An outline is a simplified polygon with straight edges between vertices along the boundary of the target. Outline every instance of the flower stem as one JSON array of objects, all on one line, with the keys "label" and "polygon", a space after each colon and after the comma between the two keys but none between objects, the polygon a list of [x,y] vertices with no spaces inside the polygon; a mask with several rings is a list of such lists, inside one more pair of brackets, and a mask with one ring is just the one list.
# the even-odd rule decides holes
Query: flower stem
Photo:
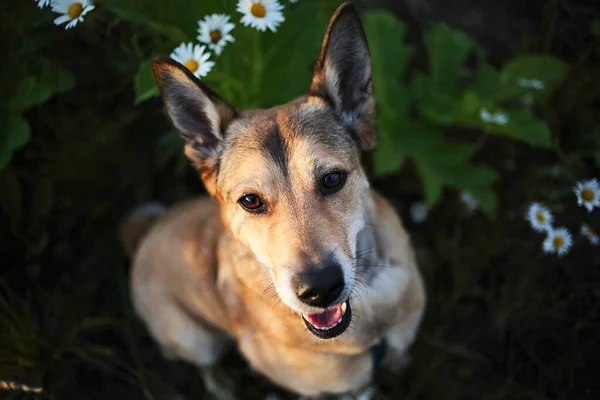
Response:
[{"label": "flower stem", "polygon": [[252,68],[253,76],[253,102],[259,103],[260,92],[262,85],[263,61],[261,43],[261,37],[262,33],[256,29],[254,36],[253,45],[253,70]]}]

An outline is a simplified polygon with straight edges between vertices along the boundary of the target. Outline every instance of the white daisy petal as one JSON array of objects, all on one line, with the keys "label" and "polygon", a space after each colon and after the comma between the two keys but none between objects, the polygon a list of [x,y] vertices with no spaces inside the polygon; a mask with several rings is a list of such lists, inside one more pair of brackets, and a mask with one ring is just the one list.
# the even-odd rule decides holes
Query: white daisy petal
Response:
[{"label": "white daisy petal", "polygon": [[585,223],[581,225],[580,233],[587,238],[590,243],[595,246],[599,244],[600,244],[600,237],[594,233],[594,231]]},{"label": "white daisy petal", "polygon": [[600,207],[600,185],[597,179],[592,179],[590,180],[578,182],[574,188],[574,191],[577,197],[578,205],[586,208],[590,212],[596,207]]},{"label": "white daisy petal", "polygon": [[216,64],[208,59],[210,59],[210,54],[205,52],[207,47],[191,43],[181,43],[178,47],[174,49],[170,56],[174,60],[178,62],[184,66],[198,78],[206,76],[214,66]]},{"label": "white daisy petal", "polygon": [[214,14],[206,16],[203,20],[198,22],[198,34],[197,38],[199,42],[207,44],[209,48],[215,52],[219,56],[227,42],[235,42],[234,37],[229,33],[234,29],[235,25],[229,22],[230,16],[225,14]]},{"label": "white daisy petal", "polygon": [[69,29],[81,22],[83,22],[83,16],[85,15],[95,8],[92,4],[90,0],[79,0],[75,1],[71,0],[55,0],[51,2],[52,10],[54,12],[62,15],[54,20],[55,25],[60,25],[66,22],[68,22],[65,29]]},{"label": "white daisy petal", "polygon": [[278,25],[285,20],[282,13],[283,7],[278,0],[239,0],[237,6],[237,11],[243,14],[241,21],[242,25],[253,27],[260,31],[265,31],[268,29],[274,32],[276,32]]},{"label": "white daisy petal", "polygon": [[528,209],[525,217],[535,231],[542,232],[551,230],[552,223],[553,221],[553,217],[549,210],[543,205],[539,203],[532,203]]},{"label": "white daisy petal", "polygon": [[45,7],[50,4],[51,0],[36,0],[37,4],[38,7],[41,8]]},{"label": "white daisy petal", "polygon": [[563,227],[558,228],[549,230],[547,236],[542,245],[544,252],[552,254],[557,254],[558,256],[562,256],[567,253],[572,245],[572,237],[568,230]]},{"label": "white daisy petal", "polygon": [[60,25],[71,20],[71,17],[67,15],[60,15],[62,16],[58,17],[54,20],[54,24],[56,25]]},{"label": "white daisy petal", "polygon": [[490,123],[494,123],[498,125],[506,125],[509,121],[508,117],[506,115],[499,112],[495,113],[491,113],[484,107],[483,106],[480,110],[479,114],[480,118],[483,122]]},{"label": "white daisy petal", "polygon": [[75,26],[77,25],[77,23],[81,20],[78,18],[72,20],[66,24],[65,29],[70,29]]},{"label": "white daisy petal", "polygon": [[479,208],[479,203],[472,197],[470,193],[463,191],[460,195],[460,199],[463,204],[464,204],[469,213],[473,212]]},{"label": "white daisy petal", "polygon": [[529,88],[533,89],[540,90],[544,88],[544,83],[538,79],[534,79],[518,78],[517,80],[517,84],[522,87],[525,88]]},{"label": "white daisy petal", "polygon": [[429,210],[428,206],[423,201],[418,201],[413,203],[412,203],[409,210],[411,219],[414,223],[420,224],[424,222],[427,218]]}]

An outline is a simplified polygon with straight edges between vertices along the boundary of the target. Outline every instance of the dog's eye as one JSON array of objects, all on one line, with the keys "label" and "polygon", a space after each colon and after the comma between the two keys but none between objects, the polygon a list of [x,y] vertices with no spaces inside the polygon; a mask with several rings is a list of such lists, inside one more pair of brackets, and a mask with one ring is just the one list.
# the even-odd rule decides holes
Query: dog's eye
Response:
[{"label": "dog's eye", "polygon": [[263,203],[261,199],[257,195],[251,194],[247,194],[242,196],[238,201],[241,206],[248,211],[257,212],[263,209]]},{"label": "dog's eye", "polygon": [[323,178],[322,183],[322,187],[321,191],[325,194],[332,193],[340,189],[345,182],[346,178],[346,174],[342,172],[331,172],[333,173],[326,174]]}]

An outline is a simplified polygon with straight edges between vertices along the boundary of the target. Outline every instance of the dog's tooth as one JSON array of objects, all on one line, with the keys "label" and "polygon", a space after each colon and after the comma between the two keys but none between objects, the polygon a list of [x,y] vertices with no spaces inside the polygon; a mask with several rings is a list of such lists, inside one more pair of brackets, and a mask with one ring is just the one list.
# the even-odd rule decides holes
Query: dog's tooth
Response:
[{"label": "dog's tooth", "polygon": [[342,312],[342,316],[344,315],[347,309],[347,302],[343,302],[345,303],[342,303],[341,308]]}]

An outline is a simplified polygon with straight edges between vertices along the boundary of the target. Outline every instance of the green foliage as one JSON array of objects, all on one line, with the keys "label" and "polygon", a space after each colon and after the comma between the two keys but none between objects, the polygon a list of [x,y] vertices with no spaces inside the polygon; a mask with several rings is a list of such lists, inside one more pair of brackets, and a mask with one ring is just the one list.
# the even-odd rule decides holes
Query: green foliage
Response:
[{"label": "green foliage", "polygon": [[57,67],[47,60],[42,60],[35,63],[33,67],[24,67],[16,77],[16,84],[13,90],[9,92],[7,108],[0,110],[0,116],[4,121],[0,135],[0,169],[7,165],[10,161],[12,153],[24,147],[30,139],[30,129],[28,121],[21,115],[32,107],[42,104],[53,96],[69,90],[74,86],[74,79],[70,73]]},{"label": "green foliage", "polygon": [[136,92],[135,101],[135,105],[158,95],[159,94],[158,85],[157,87],[152,67],[152,59],[148,59],[141,64],[136,74],[135,81],[135,88]]},{"label": "green foliage", "polygon": [[[414,72],[408,77],[404,74],[413,54],[411,48],[403,43],[406,28],[404,24],[391,15],[379,10],[365,13],[364,22],[373,57],[373,77],[378,103],[378,125],[380,129],[380,146],[375,150],[374,173],[381,175],[398,171],[406,158],[411,159],[420,173],[426,200],[432,205],[439,200],[444,186],[454,187],[471,193],[480,203],[484,211],[493,215],[498,204],[492,188],[498,174],[490,167],[474,164],[471,160],[476,152],[475,144],[452,139],[449,134],[450,128],[462,127],[479,130],[483,135],[488,133],[508,137],[537,147],[550,148],[550,130],[544,121],[534,116],[529,108],[514,100],[529,94],[532,102],[544,102],[567,73],[567,67],[564,62],[549,56],[525,56],[509,61],[500,72],[486,62],[479,47],[466,35],[443,24],[436,24],[425,35],[425,48],[429,61],[428,72]],[[534,80],[544,87],[540,90],[518,86],[521,79]],[[475,69],[467,67],[469,56],[477,56]]]}]

